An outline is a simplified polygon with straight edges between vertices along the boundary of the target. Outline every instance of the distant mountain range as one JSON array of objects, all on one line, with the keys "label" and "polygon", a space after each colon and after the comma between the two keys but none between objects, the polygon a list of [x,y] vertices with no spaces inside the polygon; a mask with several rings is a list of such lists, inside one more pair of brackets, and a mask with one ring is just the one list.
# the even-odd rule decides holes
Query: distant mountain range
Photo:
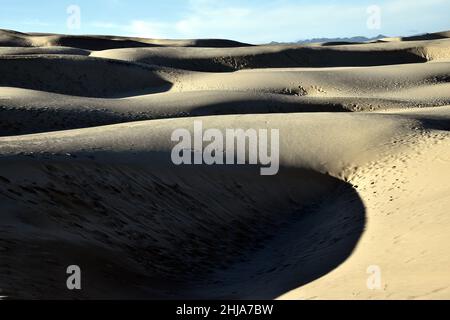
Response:
[{"label": "distant mountain range", "polygon": [[387,36],[381,34],[377,36],[372,38],[368,38],[363,36],[358,36],[347,38],[317,38],[302,40],[300,40],[296,42],[272,42],[269,44],[302,44],[319,43],[330,42],[334,42],[338,43],[343,42],[357,43],[361,42],[374,41],[379,40],[383,38],[386,38]]}]

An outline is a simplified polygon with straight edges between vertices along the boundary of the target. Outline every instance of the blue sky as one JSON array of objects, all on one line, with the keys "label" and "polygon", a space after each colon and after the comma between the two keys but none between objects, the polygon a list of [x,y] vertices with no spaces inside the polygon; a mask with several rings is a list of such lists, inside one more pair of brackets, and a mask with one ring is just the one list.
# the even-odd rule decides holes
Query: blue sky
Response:
[{"label": "blue sky", "polygon": [[[293,0],[226,0],[101,0],[76,0],[68,1],[42,0],[38,1],[26,0],[0,0],[0,28],[22,31],[45,32],[77,34],[105,34],[138,36],[160,38],[226,38],[255,43],[261,43],[273,41],[293,41],[318,37],[339,37],[360,35],[373,36],[380,34],[391,35],[408,35],[446,30],[450,30],[450,0],[340,0],[317,0],[313,1]],[[80,28],[69,28],[67,22],[69,15],[66,10],[71,4],[80,7]],[[367,21],[373,18],[374,11],[367,10],[372,4],[381,10],[375,14],[380,23],[369,27]]]}]

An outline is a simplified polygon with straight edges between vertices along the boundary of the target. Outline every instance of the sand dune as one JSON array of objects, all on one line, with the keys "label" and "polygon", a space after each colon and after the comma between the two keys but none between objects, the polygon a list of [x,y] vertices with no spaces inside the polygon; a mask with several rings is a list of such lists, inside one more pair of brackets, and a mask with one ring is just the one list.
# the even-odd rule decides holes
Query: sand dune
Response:
[{"label": "sand dune", "polygon": [[123,48],[132,48],[160,46],[181,47],[215,47],[219,48],[234,47],[249,46],[251,45],[231,40],[213,39],[200,39],[182,40],[160,39],[130,38],[114,36],[85,36],[63,35],[39,33],[23,33],[10,30],[0,30],[0,46],[36,47],[58,46],[73,47],[89,50],[101,50]]},{"label": "sand dune", "polygon": [[74,55],[89,56],[92,51],[75,48],[67,47],[0,47],[0,56],[16,56],[39,55],[61,55],[65,54],[70,55]]},{"label": "sand dune", "polygon": [[[226,299],[437,299],[450,297],[449,251],[450,233],[450,184],[450,50],[447,32],[425,36],[419,39],[385,39],[376,43],[344,45],[270,46],[251,46],[227,40],[161,40],[98,36],[68,36],[1,31],[0,36],[0,218],[0,295],[9,298],[89,298]],[[175,166],[171,160],[171,133],[180,127],[192,131],[195,120],[223,132],[230,128],[255,129],[280,129],[280,170],[276,176],[261,176],[253,165]],[[66,266],[78,263],[83,271],[83,290],[79,292],[66,290]],[[374,290],[367,288],[368,268],[376,265],[381,271],[381,287]]]},{"label": "sand dune", "polygon": [[400,39],[403,41],[411,41],[424,40],[428,40],[441,39],[450,38],[450,31],[445,31],[441,32],[429,33],[426,34],[414,36],[406,37],[401,37]]},{"label": "sand dune", "polygon": [[[43,90],[51,86],[53,92],[74,92],[73,86],[81,79],[86,78],[82,86],[74,87],[85,97],[64,95],[41,91],[7,87],[1,88],[0,111],[5,120],[0,125],[0,135],[15,135],[104,125],[131,121],[194,116],[259,113],[376,111],[403,108],[441,106],[450,104],[450,85],[448,81],[450,63],[444,60],[431,63],[353,68],[303,68],[246,70],[232,73],[189,72],[146,67],[138,72],[129,70],[136,81],[125,81],[133,77],[117,81],[113,76],[114,70],[109,59],[97,68],[110,68],[111,72],[108,76],[108,81],[97,81],[101,73],[90,79],[90,65],[99,61],[92,58],[73,59],[70,55],[66,60],[77,63],[81,66],[67,77],[58,67],[67,82],[57,81],[59,75],[52,73],[48,74],[43,71],[37,75],[25,77],[18,73],[13,77],[7,77],[2,80],[6,84]],[[55,59],[61,60],[66,58],[49,56],[41,59],[50,64]],[[125,65],[117,65],[117,77],[121,77]],[[14,64],[21,64],[25,73],[27,69],[20,58],[14,58]],[[161,90],[160,93],[136,95],[140,89],[142,93]],[[109,95],[124,96],[123,98],[101,98]],[[55,81],[43,81],[43,76]],[[2,67],[15,68],[13,64]],[[38,68],[46,68],[42,62]],[[145,72],[147,80],[140,75]],[[145,87],[145,83],[150,83],[151,87]],[[89,90],[85,89],[89,83]]]},{"label": "sand dune", "polygon": [[139,93],[163,91],[171,85],[159,77],[150,67],[123,62],[80,56],[58,55],[16,55],[0,57],[0,72],[8,76],[0,78],[0,85],[39,90],[72,95],[103,97],[113,96],[117,97],[130,95]]},{"label": "sand dune", "polygon": [[450,58],[448,51],[450,40],[447,38],[438,40],[406,42],[357,44],[349,45],[294,45],[260,46],[216,49],[212,48],[172,48],[168,47],[154,48],[142,48],[105,50],[91,53],[94,56],[145,63],[196,71],[227,72],[244,69],[268,68],[307,67],[332,67],[388,65],[425,62],[430,60]]}]

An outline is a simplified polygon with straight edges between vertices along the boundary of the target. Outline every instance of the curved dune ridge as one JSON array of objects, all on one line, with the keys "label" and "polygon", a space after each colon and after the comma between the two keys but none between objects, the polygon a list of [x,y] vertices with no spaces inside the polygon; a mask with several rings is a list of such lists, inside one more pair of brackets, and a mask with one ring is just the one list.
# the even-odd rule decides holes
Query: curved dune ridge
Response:
[{"label": "curved dune ridge", "polygon": [[[372,44],[345,46],[273,46],[213,49],[203,50],[199,48],[169,48],[117,49],[91,53],[94,56],[168,66],[182,69],[196,71],[228,72],[245,69],[266,68],[313,67],[375,66],[380,65],[388,65],[412,63],[419,63],[431,60],[443,50],[426,55],[422,54],[428,47],[417,47],[417,43],[399,46]],[[446,48],[450,45],[446,39],[438,48]],[[449,58],[448,53],[444,57]]]},{"label": "curved dune ridge", "polygon": [[79,56],[57,55],[33,55],[21,56],[16,55],[0,57],[0,72],[8,76],[0,78],[0,85],[23,88],[82,96],[95,97],[121,96],[146,92],[154,92],[166,90],[171,85],[162,79],[150,67],[123,62]]},{"label": "curved dune ridge", "polygon": [[123,48],[132,48],[161,46],[182,47],[216,47],[218,48],[251,46],[248,44],[236,41],[219,39],[190,39],[182,40],[160,39],[130,38],[115,36],[59,35],[54,34],[36,33],[24,33],[11,30],[0,30],[0,46],[23,47],[46,47],[63,46],[89,50],[101,50]]},{"label": "curved dune ridge", "polygon": [[[449,255],[450,231],[450,184],[450,41],[446,32],[401,39],[383,39],[374,43],[255,46],[227,40],[165,40],[100,36],[72,36],[15,32],[0,30],[0,235],[0,295],[9,298],[108,298],[205,299],[437,299],[450,297]],[[182,127],[193,133],[193,121],[202,121],[204,129],[279,129],[280,170],[276,176],[260,176],[259,167],[251,165],[173,165],[171,132]],[[75,264],[81,266],[83,291],[66,290],[66,267]],[[373,269],[381,271],[380,287],[367,286]]]}]

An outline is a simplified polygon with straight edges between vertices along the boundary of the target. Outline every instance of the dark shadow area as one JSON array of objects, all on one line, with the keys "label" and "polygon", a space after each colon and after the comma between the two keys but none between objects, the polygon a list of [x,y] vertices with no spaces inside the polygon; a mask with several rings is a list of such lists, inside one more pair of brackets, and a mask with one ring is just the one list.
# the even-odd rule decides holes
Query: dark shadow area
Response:
[{"label": "dark shadow area", "polygon": [[296,102],[290,102],[268,101],[264,104],[259,100],[248,100],[244,101],[233,101],[224,103],[212,104],[202,107],[195,108],[189,115],[196,116],[223,115],[242,114],[256,114],[279,113],[320,112],[350,112],[342,104],[330,102],[316,103],[311,102],[305,103],[300,100]]},{"label": "dark shadow area", "polygon": [[332,46],[349,45],[366,44],[363,42],[356,42],[338,41],[334,41],[330,42],[326,42],[321,44],[321,46],[327,47],[325,46]]},{"label": "dark shadow area", "polygon": [[13,47],[31,47],[32,43],[28,37],[49,37],[51,46],[60,46],[76,48],[95,51],[126,48],[144,48],[173,46],[178,47],[192,47],[215,48],[249,47],[253,45],[232,40],[222,39],[201,39],[179,40],[152,39],[115,36],[95,35],[69,35],[45,33],[24,33],[11,30],[6,30],[0,29],[0,33],[3,37],[0,40],[0,47],[10,46]]},{"label": "dark shadow area", "polygon": [[[214,291],[220,293],[213,298],[226,299],[274,299],[294,289],[298,288],[324,276],[336,268],[351,255],[364,230],[366,221],[364,205],[357,192],[351,185],[338,181],[337,186],[333,193],[324,196],[317,201],[299,211],[296,216],[284,226],[276,231],[277,235],[270,240],[262,244],[260,249],[246,262],[241,262],[234,266],[230,270],[217,274],[212,278]],[[208,294],[200,293],[199,298],[208,298]],[[221,289],[220,285],[224,285],[226,290]],[[227,277],[231,278],[226,282]]]},{"label": "dark shadow area", "polygon": [[250,47],[255,45],[231,40],[221,39],[195,39],[197,40],[192,40],[194,44],[185,47],[194,47],[213,48],[231,48],[246,47]]},{"label": "dark shadow area", "polygon": [[[259,176],[259,168],[243,166],[219,167],[144,167],[105,165],[92,154],[80,154],[71,160],[61,162],[40,157],[3,163],[1,175],[0,200],[3,210],[0,227],[0,286],[2,294],[10,298],[57,299],[215,299],[232,298],[271,299],[316,279],[333,270],[350,256],[364,229],[365,211],[361,200],[353,188],[340,180],[309,170],[282,168],[278,176]],[[82,270],[83,291],[69,291],[66,287],[66,267],[77,264]],[[10,175],[17,169],[33,168],[41,172],[36,176]]]},{"label": "dark shadow area", "polygon": [[221,115],[244,114],[285,113],[296,112],[348,112],[341,103],[321,103],[294,101],[285,102],[265,100],[239,100],[196,107],[182,112],[178,110],[172,112],[168,111],[163,114],[157,111],[142,111],[138,112],[126,111],[122,113],[110,111],[103,108],[90,108],[82,107],[78,109],[58,108],[37,109],[18,107],[2,107],[0,102],[0,118],[4,120],[0,122],[0,136],[9,136],[38,133],[84,128],[138,121],[172,118],[206,116]]},{"label": "dark shadow area", "polygon": [[[135,40],[115,38],[116,39],[109,39],[102,37],[76,36],[61,36],[57,43],[60,46],[64,46],[77,48],[91,50],[104,50],[126,48],[161,47],[165,47],[170,45],[165,45],[142,42]],[[212,39],[199,39],[197,40],[192,40],[191,44],[183,45],[183,47],[192,47],[215,48],[222,48],[245,47],[252,45],[230,40]],[[174,40],[173,45],[177,46],[176,40]]]},{"label": "dark shadow area", "polygon": [[93,109],[81,108],[77,110],[61,108],[55,109],[41,109],[5,107],[0,106],[0,117],[2,120],[0,123],[0,136],[14,136],[28,134],[41,133],[66,130],[86,128],[135,121],[153,119],[149,116],[141,115],[121,114],[115,113],[102,109]]},{"label": "dark shadow area", "polygon": [[146,43],[133,40],[123,39],[109,39],[101,37],[81,36],[61,36],[55,44],[61,46],[77,48],[81,49],[98,51],[99,50],[117,49],[126,48],[132,48],[155,47],[160,47],[159,45]]},{"label": "dark shadow area", "polygon": [[[194,96],[190,99],[195,101],[185,105],[185,109],[179,108],[173,108],[173,104],[168,104],[168,108],[164,109],[159,108],[151,109],[152,102],[149,102],[149,109],[143,109],[139,107],[135,108],[132,102],[126,101],[113,101],[109,102],[114,106],[123,104],[124,108],[122,113],[118,108],[105,109],[102,103],[90,105],[74,100],[69,103],[60,105],[56,101],[45,108],[24,104],[20,101],[9,101],[3,105],[0,101],[0,136],[11,136],[86,128],[131,122],[173,118],[193,117],[223,115],[287,113],[318,112],[351,112],[396,108],[404,108],[406,101],[391,99],[361,98],[336,98],[332,101],[303,96],[296,96],[270,93],[266,96],[262,94],[260,99],[255,98],[233,99],[219,103],[197,103]],[[427,124],[436,129],[448,128],[448,122],[438,116],[427,120]],[[421,107],[439,107],[434,104],[424,101],[420,101]],[[449,101],[442,101],[441,105],[447,105]],[[360,107],[355,111],[355,106]],[[409,116],[406,112],[403,116]]]},{"label": "dark shadow area", "polygon": [[2,56],[0,60],[0,86],[23,88],[77,96],[105,98],[116,98],[139,94],[147,94],[168,91],[172,85],[154,72],[152,67],[123,61],[77,56],[25,56]]},{"label": "dark shadow area", "polygon": [[141,63],[194,71],[209,72],[232,72],[245,69],[272,68],[283,68],[306,67],[316,68],[327,67],[356,67],[390,65],[427,62],[427,59],[407,50],[376,50],[375,48],[371,50],[340,50],[337,48],[323,46],[314,48],[302,47],[293,48],[291,47],[275,52],[266,52],[262,50],[258,52],[256,47],[255,52],[224,56],[211,56],[203,58],[189,57],[170,57],[165,55],[163,50],[159,56],[155,54],[148,58],[142,59]]},{"label": "dark shadow area", "polygon": [[438,33],[427,33],[427,34],[412,36],[408,37],[404,37],[400,40],[403,41],[415,41],[430,40],[434,40],[447,39],[448,37],[449,36],[445,36]]},{"label": "dark shadow area", "polygon": [[[401,116],[403,117],[415,119],[420,121],[424,128],[434,130],[450,131],[450,117],[448,116],[428,114],[423,114],[417,113],[419,114],[402,114]],[[439,106],[435,108],[438,110]]]},{"label": "dark shadow area", "polygon": [[263,68],[300,67],[348,67],[369,66],[388,65],[412,63],[426,62],[426,59],[404,50],[379,51],[375,50],[366,51],[348,50],[338,50],[326,48],[294,48],[284,50],[278,53],[257,55],[254,59],[250,59],[246,67],[250,68],[254,68],[258,67]]}]

